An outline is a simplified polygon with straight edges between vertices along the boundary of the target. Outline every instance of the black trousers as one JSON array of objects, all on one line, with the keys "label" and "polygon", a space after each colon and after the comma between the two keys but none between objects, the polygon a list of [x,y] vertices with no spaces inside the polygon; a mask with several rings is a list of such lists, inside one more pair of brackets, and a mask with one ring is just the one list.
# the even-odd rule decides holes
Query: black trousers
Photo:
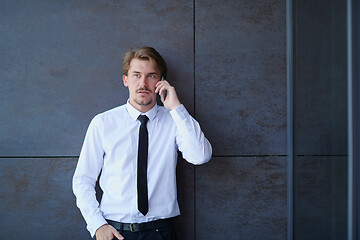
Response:
[{"label": "black trousers", "polygon": [[[177,240],[176,235],[174,227],[172,223],[168,225],[169,226],[159,228],[155,228],[150,230],[135,232],[128,231],[120,229],[121,230],[117,229],[120,234],[126,239],[124,240]],[[112,239],[116,240],[116,238]]]}]

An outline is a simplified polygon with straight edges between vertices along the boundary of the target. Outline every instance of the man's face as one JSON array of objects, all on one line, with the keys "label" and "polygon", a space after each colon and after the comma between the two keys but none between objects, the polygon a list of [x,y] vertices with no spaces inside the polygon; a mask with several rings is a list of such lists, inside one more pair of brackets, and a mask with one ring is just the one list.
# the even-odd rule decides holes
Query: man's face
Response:
[{"label": "man's face", "polygon": [[129,98],[130,104],[140,111],[142,112],[146,112],[152,108],[156,102],[155,84],[161,79],[161,74],[154,63],[148,60],[143,60],[134,58],[130,63],[130,67],[128,71],[128,75],[123,75],[123,82],[125,86],[129,88]]}]

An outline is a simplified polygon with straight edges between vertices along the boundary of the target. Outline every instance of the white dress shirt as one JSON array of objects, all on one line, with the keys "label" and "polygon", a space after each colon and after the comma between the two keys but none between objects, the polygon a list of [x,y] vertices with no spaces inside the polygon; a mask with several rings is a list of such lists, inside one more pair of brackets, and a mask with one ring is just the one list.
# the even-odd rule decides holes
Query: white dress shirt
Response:
[{"label": "white dress shirt", "polygon": [[[202,164],[210,160],[212,152],[211,146],[201,130],[197,121],[191,117],[183,105],[170,111],[164,107],[156,105],[149,111],[144,114],[150,119],[147,124],[149,140],[148,155],[148,188],[149,210],[145,217],[137,209],[137,157],[140,121],[136,120],[141,113],[128,102],[126,104],[97,115],[93,119],[88,128],[73,179],[73,191],[76,196],[77,204],[87,224],[87,228],[93,237],[99,227],[107,223],[105,219],[128,223],[139,223],[177,216],[180,212],[177,200],[176,177],[177,150],[181,151],[184,159],[193,164]],[[95,184],[101,171],[99,184],[103,191],[103,195],[100,205],[96,199],[95,192]]]}]

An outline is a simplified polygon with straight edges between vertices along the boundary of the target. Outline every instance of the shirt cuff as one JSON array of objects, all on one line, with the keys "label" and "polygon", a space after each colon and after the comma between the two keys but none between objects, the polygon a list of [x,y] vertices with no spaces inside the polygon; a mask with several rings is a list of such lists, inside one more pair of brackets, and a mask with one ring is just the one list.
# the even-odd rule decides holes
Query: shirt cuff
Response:
[{"label": "shirt cuff", "polygon": [[190,115],[182,103],[180,106],[170,111],[170,113],[173,118],[175,122],[180,122],[187,118]]}]

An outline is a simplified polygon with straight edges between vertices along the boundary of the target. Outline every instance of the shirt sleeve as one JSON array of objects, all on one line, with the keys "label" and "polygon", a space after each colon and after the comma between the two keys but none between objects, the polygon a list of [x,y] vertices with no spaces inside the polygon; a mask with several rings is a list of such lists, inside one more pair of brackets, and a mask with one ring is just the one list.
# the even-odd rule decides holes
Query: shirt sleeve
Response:
[{"label": "shirt sleeve", "polygon": [[73,191],[76,197],[76,203],[82,214],[87,224],[87,228],[93,238],[97,229],[101,226],[107,223],[103,216],[103,215],[99,208],[99,203],[96,198],[95,185],[103,165],[103,157],[104,153],[101,135],[101,120],[96,116],[91,122],[88,128],[73,178]]},{"label": "shirt sleeve", "polygon": [[176,125],[177,129],[177,134],[176,139],[179,150],[182,152],[184,158],[189,162],[196,165],[202,164],[207,162],[211,159],[212,153],[212,149],[211,145],[204,135],[202,131],[198,122],[189,114],[184,105],[180,105],[180,106],[170,111],[170,113]]}]

